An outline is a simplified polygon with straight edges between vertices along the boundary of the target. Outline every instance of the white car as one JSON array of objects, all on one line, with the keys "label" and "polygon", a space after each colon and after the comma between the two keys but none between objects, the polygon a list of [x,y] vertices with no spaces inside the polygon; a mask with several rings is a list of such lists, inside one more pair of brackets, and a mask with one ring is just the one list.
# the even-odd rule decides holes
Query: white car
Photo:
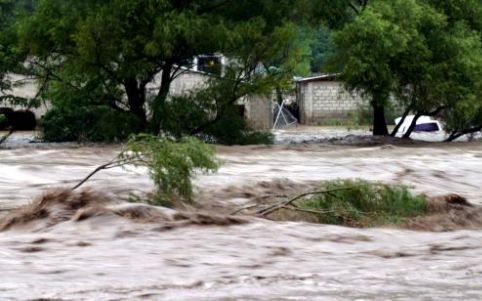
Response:
[{"label": "white car", "polygon": [[[442,127],[439,121],[436,120],[429,116],[422,115],[417,119],[415,129],[414,127],[414,132],[438,132],[442,131]],[[411,124],[415,116],[413,115],[408,115],[400,127],[398,131],[399,134],[403,134],[407,131]],[[400,117],[395,119],[395,124],[398,125],[401,121],[402,117]]]}]

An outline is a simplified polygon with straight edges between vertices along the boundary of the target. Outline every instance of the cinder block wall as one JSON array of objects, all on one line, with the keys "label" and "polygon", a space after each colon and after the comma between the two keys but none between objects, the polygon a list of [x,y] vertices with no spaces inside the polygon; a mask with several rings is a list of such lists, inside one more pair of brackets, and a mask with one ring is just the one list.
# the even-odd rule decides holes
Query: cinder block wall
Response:
[{"label": "cinder block wall", "polygon": [[[28,78],[23,76],[14,74],[7,75],[12,82],[21,82],[24,84],[21,86],[14,86],[10,92],[13,96],[14,95],[18,97],[29,98],[34,98],[36,95],[38,90],[38,86],[37,82],[33,79]],[[50,105],[49,103],[42,103],[39,107],[35,108],[29,108],[35,115],[37,119],[41,118],[49,109]],[[0,102],[0,107],[9,107],[16,110],[25,110],[25,107],[16,105],[11,105],[10,103]],[[0,95],[4,95],[5,93],[0,92]]]},{"label": "cinder block wall", "polygon": [[251,95],[247,97],[243,102],[245,105],[245,116],[250,127],[256,130],[267,130],[272,129],[273,125],[273,104],[267,97],[259,95]]},{"label": "cinder block wall", "polygon": [[169,94],[173,96],[181,95],[186,93],[197,88],[201,87],[206,83],[209,78],[209,76],[205,74],[194,72],[185,72],[178,77],[171,83],[170,90]]},{"label": "cinder block wall", "polygon": [[308,82],[302,82],[298,83],[298,101],[300,108],[300,116],[302,124],[319,124],[331,119],[346,119],[350,118],[350,113],[356,111],[362,100],[361,96],[355,94],[353,95],[346,90],[341,82],[333,81],[312,81]]}]

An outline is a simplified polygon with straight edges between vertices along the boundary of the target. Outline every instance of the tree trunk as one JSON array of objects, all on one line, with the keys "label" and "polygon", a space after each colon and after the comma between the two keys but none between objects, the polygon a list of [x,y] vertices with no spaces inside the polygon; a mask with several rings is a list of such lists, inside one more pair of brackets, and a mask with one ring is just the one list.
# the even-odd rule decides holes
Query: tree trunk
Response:
[{"label": "tree trunk", "polygon": [[408,139],[415,128],[416,124],[417,121],[422,114],[421,112],[417,112],[412,121],[409,127],[403,136],[404,139]]},{"label": "tree trunk", "polygon": [[130,112],[139,118],[141,125],[143,129],[146,127],[147,121],[145,108],[144,108],[146,100],[146,93],[145,86],[139,84],[136,78],[129,78],[125,80],[124,85],[125,88]]},{"label": "tree trunk", "polygon": [[283,101],[283,94],[281,90],[282,89],[278,87],[277,86],[275,90],[276,94],[276,100],[279,105],[281,105]]},{"label": "tree trunk", "polygon": [[388,135],[388,131],[386,122],[385,117],[384,106],[380,104],[374,104],[373,107],[373,135],[376,136],[384,136]]},{"label": "tree trunk", "polygon": [[391,137],[395,137],[406,118],[410,112],[411,111],[411,107],[409,106],[404,112],[401,119],[399,123],[395,125],[395,127],[390,134]]},{"label": "tree trunk", "polygon": [[161,84],[159,88],[157,96],[156,96],[152,105],[152,118],[150,127],[154,134],[159,134],[161,127],[161,123],[162,117],[164,110],[164,106],[170,90],[170,86],[172,82],[171,73],[172,75],[173,64],[167,63],[164,67],[162,71],[161,80]]}]

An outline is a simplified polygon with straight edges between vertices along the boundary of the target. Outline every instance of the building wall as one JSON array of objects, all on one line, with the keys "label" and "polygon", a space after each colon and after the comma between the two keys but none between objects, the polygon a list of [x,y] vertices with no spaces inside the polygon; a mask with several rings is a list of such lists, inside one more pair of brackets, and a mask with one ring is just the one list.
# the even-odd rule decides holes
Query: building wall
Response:
[{"label": "building wall", "polygon": [[268,97],[263,96],[259,95],[250,95],[241,102],[239,103],[244,103],[245,107],[245,116],[250,127],[256,130],[268,130],[272,129],[273,125],[273,104]]},{"label": "building wall", "polygon": [[196,72],[185,72],[178,77],[171,83],[170,92],[170,96],[181,95],[187,93],[187,92],[201,87],[208,80],[209,76],[205,74]]},{"label": "building wall", "polygon": [[[20,82],[24,85],[20,86],[14,86],[11,91],[8,92],[13,95],[18,97],[29,98],[34,98],[38,90],[38,86],[35,80],[26,78],[22,76],[14,74],[7,75],[11,81],[19,84]],[[48,110],[50,104],[46,103],[42,103],[38,108],[29,108],[36,116],[38,118],[42,117]],[[25,107],[16,105],[14,106],[8,103],[3,102],[0,103],[0,107],[10,107],[16,110],[25,110]],[[0,95],[4,95],[1,91]]]},{"label": "building wall", "polygon": [[342,82],[332,81],[308,81],[306,82],[298,82],[298,101],[300,109],[300,122],[303,124],[323,124],[335,119],[340,120],[350,118],[350,113],[356,111],[363,100],[359,95],[353,95],[344,89]]},{"label": "building wall", "polygon": [[[200,87],[207,82],[209,76],[201,72],[193,71],[185,71],[175,78],[171,84],[170,89],[169,96],[179,96],[187,93]],[[153,82],[150,83],[147,87],[150,93],[157,94],[159,87],[161,82],[162,72],[157,74]]]}]

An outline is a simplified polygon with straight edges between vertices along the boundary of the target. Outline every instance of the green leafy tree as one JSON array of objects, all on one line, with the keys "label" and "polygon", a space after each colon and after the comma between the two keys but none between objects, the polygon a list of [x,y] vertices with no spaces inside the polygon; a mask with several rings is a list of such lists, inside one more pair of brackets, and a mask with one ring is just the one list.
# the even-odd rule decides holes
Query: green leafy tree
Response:
[{"label": "green leafy tree", "polygon": [[404,117],[411,111],[417,115],[405,137],[409,136],[418,117],[422,115],[433,115],[455,107],[455,103],[474,98],[470,95],[476,90],[479,77],[474,75],[480,68],[480,34],[474,31],[466,20],[448,16],[445,11],[427,1],[416,0],[404,1],[388,1],[380,0],[371,2],[355,20],[336,33],[335,40],[339,50],[335,56],[335,62],[343,62],[343,76],[349,89],[360,91],[370,102],[374,110],[373,131],[375,135],[388,135],[384,113],[385,106],[389,98],[394,97],[406,110]]},{"label": "green leafy tree", "polygon": [[311,37],[310,46],[311,50],[310,69],[312,73],[325,73],[329,62],[329,58],[335,54],[336,50],[332,40],[332,30],[324,26],[318,26],[320,27],[311,30]]},{"label": "green leafy tree", "polygon": [[435,8],[446,15],[447,23],[447,35],[444,40],[444,46],[439,48],[437,55],[441,56],[444,63],[440,69],[440,76],[447,80],[444,84],[439,86],[439,98],[443,101],[444,109],[441,115],[445,122],[445,130],[451,134],[446,140],[451,141],[463,135],[482,131],[482,78],[481,74],[482,66],[482,5],[480,1],[474,0],[453,0],[441,1],[427,0]]},{"label": "green leafy tree", "polygon": [[17,3],[13,0],[1,0],[0,3],[0,102],[5,101],[19,101],[22,100],[12,95],[11,90],[14,84],[9,77],[9,74],[16,71],[18,72],[23,58],[16,47],[16,36],[14,26],[16,19]]},{"label": "green leafy tree", "polygon": [[276,40],[283,41],[291,41],[285,45],[281,45],[269,56],[262,62],[265,72],[273,79],[276,100],[280,105],[286,94],[291,93],[295,87],[292,79],[296,76],[304,76],[308,75],[310,71],[311,43],[310,32],[303,28],[293,23],[288,23],[276,31]]},{"label": "green leafy tree", "polygon": [[[23,106],[28,108],[32,107],[36,107],[40,104],[39,100],[38,93],[31,97],[19,96],[15,89],[21,89],[25,84],[30,85],[34,79],[33,75],[30,73],[26,63],[27,59],[27,53],[19,46],[18,25],[22,19],[26,18],[30,15],[34,8],[33,0],[0,0],[0,105],[8,106],[11,105]],[[43,83],[38,86],[42,87]]]},{"label": "green leafy tree", "polygon": [[[239,1],[192,1],[154,0],[141,1],[131,0],[85,1],[63,0],[40,0],[32,17],[24,20],[20,27],[23,46],[33,58],[30,63],[39,78],[50,83],[49,88],[44,95],[45,99],[52,95],[71,94],[83,95],[85,102],[94,105],[103,104],[119,111],[127,111],[136,116],[144,127],[158,134],[162,122],[164,109],[172,81],[191,65],[195,55],[221,52],[231,58],[233,72],[227,72],[227,79],[238,83],[257,80],[258,64],[275,55],[291,41],[286,35],[289,22],[297,13],[291,13],[296,1],[291,0]],[[148,86],[157,86],[153,94],[148,93]],[[150,115],[146,110],[149,105]]]},{"label": "green leafy tree", "polygon": [[185,138],[178,142],[165,138],[161,138],[151,135],[146,134],[142,134],[131,137],[124,150],[118,157],[120,164],[131,164],[148,168],[150,176],[157,188],[157,195],[153,201],[157,204],[172,204],[178,202],[188,202],[192,201],[193,193],[193,189],[191,180],[196,172],[207,173],[216,171],[219,166],[219,162],[215,157],[214,149],[195,138]]}]

